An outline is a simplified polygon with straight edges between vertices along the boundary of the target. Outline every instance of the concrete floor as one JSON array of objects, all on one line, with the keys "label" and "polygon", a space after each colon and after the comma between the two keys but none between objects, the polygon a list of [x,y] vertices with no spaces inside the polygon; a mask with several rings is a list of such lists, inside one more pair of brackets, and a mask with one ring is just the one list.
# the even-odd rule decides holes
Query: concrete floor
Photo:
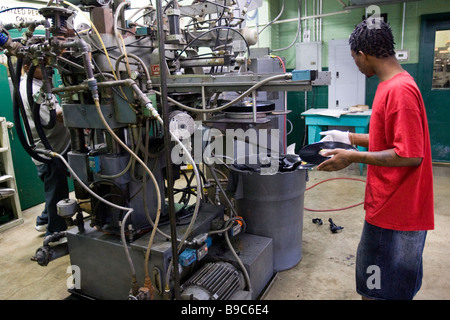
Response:
[{"label": "concrete floor", "polygon": [[[269,300],[360,300],[354,289],[354,276],[355,254],[363,223],[364,215],[363,207],[360,205],[347,210],[326,212],[304,210],[303,237],[303,257],[298,265],[288,270],[280,272],[275,277],[263,298]],[[42,210],[42,204],[24,211],[24,223],[0,233],[0,300],[59,300],[69,297],[66,282],[69,276],[67,269],[70,265],[70,260],[67,255],[43,267],[30,260],[37,248],[42,245],[43,236],[34,229],[35,218]],[[450,237],[449,233],[450,217],[450,166],[434,168],[435,214],[436,229],[428,233],[424,256],[424,276],[422,288],[416,296],[416,300],[450,299],[450,275],[449,271],[450,261]],[[305,192],[305,207],[314,210],[342,208],[363,202],[365,184],[361,181],[342,179],[327,181]],[[332,178],[346,178],[365,179],[355,167],[338,172],[328,173],[309,171],[309,181],[306,187],[311,187],[317,183]],[[334,223],[344,227],[341,233],[334,234],[329,231],[328,218],[333,218]],[[312,223],[312,218],[321,218],[323,222],[322,226]]]}]

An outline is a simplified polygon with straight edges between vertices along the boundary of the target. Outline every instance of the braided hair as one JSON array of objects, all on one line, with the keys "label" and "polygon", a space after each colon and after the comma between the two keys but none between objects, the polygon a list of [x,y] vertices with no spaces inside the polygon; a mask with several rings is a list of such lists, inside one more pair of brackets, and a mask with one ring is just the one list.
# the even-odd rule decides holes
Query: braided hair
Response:
[{"label": "braided hair", "polygon": [[361,51],[368,55],[374,56],[377,58],[384,58],[395,55],[394,46],[395,44],[390,25],[379,18],[375,23],[372,19],[363,20],[363,21],[356,26],[349,39],[349,43],[352,51],[357,52]]}]

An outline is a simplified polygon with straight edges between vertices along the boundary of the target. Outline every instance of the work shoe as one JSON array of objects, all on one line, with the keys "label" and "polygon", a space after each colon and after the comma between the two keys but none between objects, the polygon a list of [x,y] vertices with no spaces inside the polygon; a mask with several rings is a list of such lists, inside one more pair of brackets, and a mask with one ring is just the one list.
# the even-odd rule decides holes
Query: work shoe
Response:
[{"label": "work shoe", "polygon": [[49,224],[45,223],[36,223],[35,229],[39,232],[45,232],[47,228],[47,225]]}]

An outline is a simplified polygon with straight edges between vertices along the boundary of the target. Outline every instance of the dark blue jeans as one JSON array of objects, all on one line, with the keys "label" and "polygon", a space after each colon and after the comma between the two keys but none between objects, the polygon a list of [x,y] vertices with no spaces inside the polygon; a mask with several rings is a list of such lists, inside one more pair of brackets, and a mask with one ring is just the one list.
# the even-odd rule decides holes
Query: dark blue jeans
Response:
[{"label": "dark blue jeans", "polygon": [[363,296],[370,299],[397,300],[408,300],[412,299],[421,287],[423,274],[422,256],[424,248],[427,231],[399,231],[384,229],[365,222],[360,242],[358,247],[356,263],[356,282],[357,292]]},{"label": "dark blue jeans", "polygon": [[39,178],[43,181],[44,185],[45,201],[45,207],[41,215],[37,217],[36,223],[46,223],[48,224],[45,236],[56,232],[67,230],[67,225],[64,218],[61,218],[58,214],[56,205],[60,200],[68,198],[69,194],[69,191],[66,172],[63,168],[53,163],[49,164],[44,163],[36,166],[37,168]]}]

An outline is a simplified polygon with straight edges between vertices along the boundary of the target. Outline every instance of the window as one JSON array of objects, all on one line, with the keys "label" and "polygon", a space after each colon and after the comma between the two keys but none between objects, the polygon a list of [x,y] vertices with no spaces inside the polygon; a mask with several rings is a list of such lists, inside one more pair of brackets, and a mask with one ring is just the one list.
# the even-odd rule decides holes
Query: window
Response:
[{"label": "window", "polygon": [[434,63],[432,89],[450,89],[450,30],[440,30],[436,32],[435,42]]}]

